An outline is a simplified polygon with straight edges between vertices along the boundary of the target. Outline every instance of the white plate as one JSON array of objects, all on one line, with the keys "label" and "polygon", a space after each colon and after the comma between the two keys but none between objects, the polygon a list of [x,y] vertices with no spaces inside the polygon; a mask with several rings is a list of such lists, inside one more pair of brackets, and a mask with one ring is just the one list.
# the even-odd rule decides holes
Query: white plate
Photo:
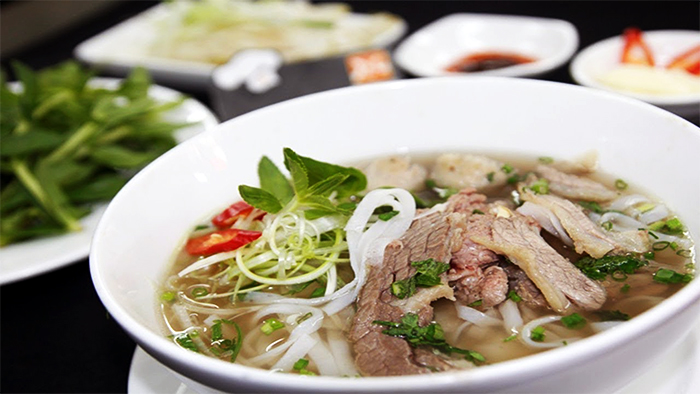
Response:
[{"label": "white plate", "polygon": [[[624,42],[623,37],[620,35],[603,40],[584,49],[572,60],[570,67],[571,76],[578,84],[619,93],[642,100],[679,114],[683,115],[700,112],[700,93],[670,96],[641,94],[627,91],[616,90],[600,82],[597,78],[618,67]],[[700,32],[696,31],[675,30],[643,31],[644,37],[658,65],[668,64],[671,59],[694,46],[700,44]]]},{"label": "white plate", "polygon": [[[216,66],[211,63],[180,60],[153,56],[149,54],[149,49],[158,36],[158,23],[163,22],[169,15],[168,4],[159,4],[79,44],[74,51],[75,57],[82,61],[96,66],[119,75],[124,75],[137,65],[143,66],[149,70],[157,82],[181,88],[204,90],[210,84],[211,75]],[[391,45],[404,35],[406,30],[406,23],[402,20],[397,20],[396,25],[385,33],[375,39],[373,44],[380,47]],[[350,14],[357,20],[366,16],[362,14]]]},{"label": "white plate", "polygon": [[477,52],[508,52],[532,57],[537,61],[498,69],[464,74],[465,75],[487,75],[517,77],[533,76],[541,74],[560,66],[570,59],[578,47],[578,34],[576,29],[571,23],[561,20],[532,17],[482,14],[452,14],[435,21],[416,32],[400,43],[394,54],[397,65],[409,73],[420,77],[456,75],[444,69],[462,57]]},{"label": "white plate", "polygon": [[[694,330],[677,346],[657,362],[657,366],[613,394],[692,394],[700,391],[700,323]],[[170,393],[185,394],[215,394],[221,392],[189,381],[160,363],[139,347],[137,347],[132,360],[128,382],[128,394]]]},{"label": "white plate", "polygon": [[[0,248],[0,285],[27,278],[56,269],[84,258],[88,256],[92,236],[106,204],[97,206],[92,213],[81,220],[83,230],[79,232],[30,240],[10,245]],[[178,142],[182,142],[191,137],[217,125],[218,121],[214,114],[200,102],[193,99],[187,99],[182,105],[166,114],[165,119],[174,122],[199,122],[198,124],[178,130],[175,135]],[[182,94],[172,89],[159,86],[153,85],[149,92],[152,97],[161,101],[174,101]],[[120,80],[109,78],[95,78],[92,83],[99,86],[110,87],[116,86]]]}]

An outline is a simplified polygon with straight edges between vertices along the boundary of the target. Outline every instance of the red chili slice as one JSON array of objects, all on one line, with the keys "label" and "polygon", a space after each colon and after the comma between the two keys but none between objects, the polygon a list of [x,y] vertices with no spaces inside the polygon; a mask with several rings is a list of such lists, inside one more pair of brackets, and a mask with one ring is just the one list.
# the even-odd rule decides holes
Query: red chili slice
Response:
[{"label": "red chili slice", "polygon": [[186,244],[185,248],[188,253],[192,255],[210,255],[223,252],[235,250],[252,242],[258,239],[262,234],[262,232],[237,229],[226,229],[217,231],[198,237],[189,239]]},{"label": "red chili slice", "polygon": [[681,69],[696,75],[700,75],[700,45],[697,45],[673,59],[667,66],[668,69]]},{"label": "red chili slice", "polygon": [[654,66],[654,59],[651,51],[643,38],[642,31],[636,28],[626,28],[623,34],[624,42],[624,46],[621,58],[621,63]]},{"label": "red chili slice", "polygon": [[229,227],[240,217],[246,217],[252,212],[254,208],[250,205],[244,201],[240,201],[231,205],[218,215],[212,219],[212,223],[216,226],[220,228],[224,228]]}]

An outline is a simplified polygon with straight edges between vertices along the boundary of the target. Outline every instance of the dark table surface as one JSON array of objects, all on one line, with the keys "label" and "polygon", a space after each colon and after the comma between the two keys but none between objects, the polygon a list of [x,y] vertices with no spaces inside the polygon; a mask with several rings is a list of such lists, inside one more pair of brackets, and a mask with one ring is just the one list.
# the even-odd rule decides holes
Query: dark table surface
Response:
[{"label": "dark table surface", "polygon": [[[30,392],[35,393],[126,393],[131,359],[136,345],[110,317],[97,296],[91,281],[88,260],[84,259],[60,269],[0,287],[0,393]],[[700,1],[633,2],[573,2],[433,1],[350,1],[351,5],[356,12],[388,11],[404,17],[408,24],[410,33],[445,15],[462,12],[523,15],[565,19],[578,28],[581,49],[595,42],[619,34],[625,27],[636,26],[644,30],[675,29],[700,30]],[[50,66],[71,58],[75,46],[84,40],[154,5],[153,1],[125,1],[107,13],[13,54],[11,59],[17,59],[36,69]],[[544,77],[552,81],[572,83],[567,64]],[[188,92],[208,106],[212,104],[205,92]],[[2,58],[2,67],[6,70],[10,58]],[[698,125],[698,117],[689,120]]]}]

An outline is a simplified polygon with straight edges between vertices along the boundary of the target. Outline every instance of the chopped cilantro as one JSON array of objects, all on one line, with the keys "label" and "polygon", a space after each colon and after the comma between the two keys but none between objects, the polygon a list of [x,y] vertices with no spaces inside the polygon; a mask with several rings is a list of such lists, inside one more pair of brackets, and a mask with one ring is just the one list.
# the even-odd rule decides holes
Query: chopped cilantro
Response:
[{"label": "chopped cilantro", "polygon": [[386,221],[390,220],[390,219],[399,214],[399,211],[393,210],[388,212],[379,214],[378,217],[379,220]]},{"label": "chopped cilantro", "polygon": [[195,352],[199,352],[197,347],[192,338],[197,336],[197,331],[192,331],[188,333],[183,333],[176,336],[174,338],[177,344],[186,349]]},{"label": "chopped cilantro", "polygon": [[632,274],[641,267],[648,264],[644,261],[636,258],[630,255],[623,255],[619,256],[605,256],[599,259],[595,259],[589,256],[586,256],[578,260],[575,264],[585,275],[594,280],[603,280],[609,274],[615,273],[619,279],[620,273],[628,274]]},{"label": "chopped cilantro", "polygon": [[630,319],[629,315],[618,310],[600,310],[594,312],[600,319],[602,321],[626,321]]},{"label": "chopped cilantro", "polygon": [[606,212],[608,212],[602,208],[599,203],[592,201],[580,201],[577,203],[583,207],[583,208],[593,212],[595,213],[602,214]]},{"label": "chopped cilantro", "polygon": [[450,269],[449,264],[436,261],[433,258],[421,261],[413,262],[410,264],[416,269],[416,273],[413,277],[393,282],[391,288],[392,294],[401,299],[407,298],[415,294],[416,287],[430,287],[438,285],[441,283],[440,275]]},{"label": "chopped cilantro", "polygon": [[455,353],[462,355],[468,360],[476,364],[484,363],[486,361],[484,356],[477,352],[451,346],[446,342],[443,329],[438,323],[432,323],[422,327],[418,324],[419,318],[417,314],[411,313],[407,313],[399,323],[387,321],[375,321],[372,323],[384,326],[389,328],[381,331],[386,335],[404,339],[411,347],[424,346],[431,347],[445,354],[449,355]]}]

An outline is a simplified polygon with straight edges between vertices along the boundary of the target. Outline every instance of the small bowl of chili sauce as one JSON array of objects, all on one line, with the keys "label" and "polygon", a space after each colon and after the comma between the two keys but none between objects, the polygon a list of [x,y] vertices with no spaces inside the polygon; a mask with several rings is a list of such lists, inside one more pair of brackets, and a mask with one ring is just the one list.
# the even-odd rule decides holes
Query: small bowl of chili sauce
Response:
[{"label": "small bowl of chili sauce", "polygon": [[394,53],[394,58],[397,65],[411,75],[422,77],[462,74],[467,75],[492,75],[516,77],[528,77],[543,74],[564,64],[572,57],[578,47],[578,32],[572,24],[563,20],[533,17],[483,14],[471,14],[461,13],[446,16],[420,29],[401,42]]}]

